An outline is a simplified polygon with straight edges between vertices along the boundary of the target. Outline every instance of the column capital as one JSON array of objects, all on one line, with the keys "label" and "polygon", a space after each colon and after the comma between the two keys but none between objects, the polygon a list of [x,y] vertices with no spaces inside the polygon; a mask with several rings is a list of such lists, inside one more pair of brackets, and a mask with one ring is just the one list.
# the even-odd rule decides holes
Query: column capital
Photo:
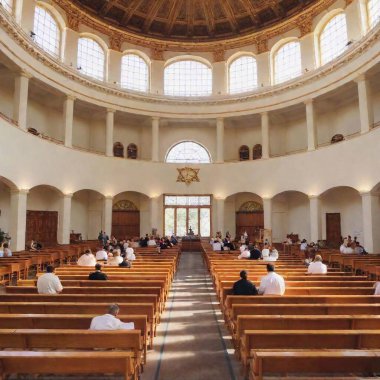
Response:
[{"label": "column capital", "polygon": [[66,100],[70,100],[75,101],[76,100],[76,96],[70,94],[66,94]]},{"label": "column capital", "polygon": [[305,99],[304,102],[305,105],[312,104],[314,103],[315,99],[313,98],[308,98],[310,99]]},{"label": "column capital", "polygon": [[361,191],[359,192],[361,197],[373,196],[372,192],[370,191]]},{"label": "column capital", "polygon": [[16,194],[27,195],[29,193],[29,189],[12,189],[11,192],[12,194]]},{"label": "column capital", "polygon": [[114,196],[112,195],[107,195],[103,198],[105,198],[105,200],[113,200]]},{"label": "column capital", "polygon": [[318,199],[320,199],[320,196],[318,195],[308,195],[309,200]]},{"label": "column capital", "polygon": [[262,196],[263,201],[270,201],[274,198],[273,197],[269,196]]},{"label": "column capital", "polygon": [[18,73],[20,77],[24,77],[28,79],[30,79],[34,76],[33,75],[26,71],[22,70]]},{"label": "column capital", "polygon": [[224,122],[224,118],[222,117],[217,117],[216,120],[217,123]]},{"label": "column capital", "polygon": [[267,116],[269,115],[269,111],[262,111],[264,112],[260,112],[260,114],[262,117]]},{"label": "column capital", "polygon": [[359,74],[354,80],[357,83],[366,81],[367,77],[368,76],[364,73]]},{"label": "column capital", "polygon": [[152,121],[154,121],[159,122],[160,121],[160,117],[156,116],[152,116]]},{"label": "column capital", "polygon": [[106,108],[107,113],[115,113],[116,111],[116,109],[110,108]]},{"label": "column capital", "polygon": [[63,198],[71,199],[73,197],[73,193],[64,193],[63,196]]}]

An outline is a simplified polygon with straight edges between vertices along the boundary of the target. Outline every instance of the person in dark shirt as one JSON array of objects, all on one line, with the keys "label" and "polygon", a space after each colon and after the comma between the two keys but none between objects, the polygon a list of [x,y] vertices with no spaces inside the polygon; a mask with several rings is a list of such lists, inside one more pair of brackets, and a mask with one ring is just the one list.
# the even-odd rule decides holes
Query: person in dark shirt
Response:
[{"label": "person in dark shirt", "polygon": [[130,261],[127,261],[129,260],[125,257],[121,263],[120,262],[119,267],[122,267],[131,268],[131,266],[132,266]]},{"label": "person in dark shirt", "polygon": [[108,276],[104,273],[101,270],[101,264],[97,263],[95,266],[95,272],[90,273],[88,279],[91,280],[108,280]]},{"label": "person in dark shirt", "polygon": [[258,295],[258,292],[254,284],[250,281],[247,278],[248,273],[244,270],[243,269],[240,273],[240,275],[241,279],[234,283],[233,288],[233,294],[236,295]]},{"label": "person in dark shirt", "polygon": [[250,255],[249,259],[253,260],[257,260],[261,259],[261,256],[262,258],[261,252],[257,246],[256,245],[252,248],[254,249],[250,249]]}]

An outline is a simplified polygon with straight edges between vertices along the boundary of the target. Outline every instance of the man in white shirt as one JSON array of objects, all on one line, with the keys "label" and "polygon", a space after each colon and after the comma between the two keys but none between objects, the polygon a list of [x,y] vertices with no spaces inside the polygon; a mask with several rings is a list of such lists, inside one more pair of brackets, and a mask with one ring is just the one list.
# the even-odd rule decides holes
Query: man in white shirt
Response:
[{"label": "man in white shirt", "polygon": [[265,260],[270,261],[275,261],[279,258],[279,254],[276,248],[272,247],[269,247],[269,257]]},{"label": "man in white shirt", "polygon": [[132,247],[128,247],[126,250],[126,257],[128,261],[133,261],[137,258],[136,257],[134,253],[134,249]]},{"label": "man in white shirt", "polygon": [[305,251],[307,248],[308,244],[306,239],[303,239],[301,242],[300,246],[300,250],[303,251]]},{"label": "man in white shirt", "polygon": [[261,253],[262,255],[262,259],[266,261],[267,260],[269,259],[270,250],[267,244],[265,244],[263,249]]},{"label": "man in white shirt", "polygon": [[90,266],[92,267],[96,265],[96,259],[94,255],[92,254],[90,250],[86,250],[84,254],[78,259],[77,264],[77,265],[82,266]]},{"label": "man in white shirt", "polygon": [[320,255],[316,255],[314,261],[310,263],[308,269],[307,273],[310,274],[326,274],[327,272],[327,266],[322,262],[322,258]]},{"label": "man in white shirt", "polygon": [[285,292],[285,282],[282,276],[281,276],[274,272],[275,268],[273,264],[267,264],[267,270],[268,274],[261,279],[259,290],[259,294],[266,295],[283,295]]},{"label": "man in white shirt", "polygon": [[54,267],[50,265],[48,265],[46,269],[46,273],[40,276],[37,281],[37,289],[39,294],[54,294],[61,293],[63,289],[62,285],[58,277],[54,273]]},{"label": "man in white shirt", "polygon": [[111,304],[108,310],[108,313],[101,316],[94,317],[91,322],[90,330],[129,330],[134,329],[134,322],[125,323],[116,318],[119,313],[119,306],[116,304]]},{"label": "man in white shirt", "polygon": [[100,247],[100,248],[96,253],[95,258],[96,256],[96,260],[100,260],[107,261],[108,259],[108,254],[106,250],[102,247]]}]

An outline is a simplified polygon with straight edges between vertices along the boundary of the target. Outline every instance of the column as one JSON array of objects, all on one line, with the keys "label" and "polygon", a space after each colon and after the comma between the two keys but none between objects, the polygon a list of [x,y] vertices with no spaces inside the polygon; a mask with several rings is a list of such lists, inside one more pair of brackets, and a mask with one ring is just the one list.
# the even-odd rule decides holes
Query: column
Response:
[{"label": "column", "polygon": [[64,46],[63,53],[63,62],[67,65],[71,67],[75,70],[77,70],[77,55],[78,47],[79,33],[71,29],[66,27],[65,29],[63,45]]},{"label": "column", "polygon": [[262,113],[261,114],[261,124],[262,144],[262,158],[265,159],[269,158],[269,116],[268,112],[264,112]]},{"label": "column", "polygon": [[222,118],[217,118],[216,125],[216,162],[219,163],[223,163],[224,161],[224,119]]},{"label": "column", "polygon": [[222,61],[221,62],[217,62],[213,63],[213,67],[212,71],[213,75],[213,85],[212,94],[217,96],[218,95],[225,95],[227,92],[227,80],[226,62]]},{"label": "column", "polygon": [[315,109],[313,101],[313,99],[309,99],[304,102],[306,107],[306,113],[307,133],[308,147],[308,151],[312,151],[316,149],[317,147],[317,138],[315,120]]},{"label": "column", "polygon": [[379,247],[374,247],[375,233],[374,229],[375,219],[376,202],[378,202],[378,197],[370,193],[372,192],[361,193],[362,201],[362,209],[363,231],[363,240],[362,244],[368,253],[373,253],[379,249]]},{"label": "column", "polygon": [[315,69],[316,68],[315,55],[315,44],[314,33],[309,33],[300,39],[301,53],[302,73],[306,73]]},{"label": "column", "polygon": [[[158,234],[159,232],[159,197],[151,197],[150,200],[150,224],[151,230],[156,229]],[[149,235],[151,232],[152,231],[148,231]]]},{"label": "column", "polygon": [[70,244],[70,237],[71,215],[71,202],[73,194],[64,194],[61,201],[61,206],[59,216],[58,239],[58,244]]},{"label": "column", "polygon": [[115,110],[113,109],[108,108],[107,110],[106,119],[106,156],[110,157],[113,156],[113,140],[114,122],[114,118]]},{"label": "column", "polygon": [[74,103],[75,97],[71,96],[72,95],[67,95],[63,106],[63,114],[64,136],[64,143],[66,147],[72,147],[72,135],[73,123],[74,107]]},{"label": "column", "polygon": [[151,93],[159,95],[163,95],[164,93],[164,73],[165,61],[161,60],[152,60],[151,63]]},{"label": "column", "polygon": [[152,117],[152,156],[151,158],[153,162],[158,162],[159,160],[159,125],[160,121],[159,117]]},{"label": "column", "polygon": [[360,117],[361,133],[363,134],[368,132],[372,127],[374,120],[371,95],[370,92],[370,84],[366,78],[364,74],[359,76],[356,80],[358,87],[359,109]]},{"label": "column", "polygon": [[320,205],[320,198],[317,196],[309,196],[310,208],[310,237],[311,241],[315,242],[315,243],[322,238],[322,230],[321,232],[322,226],[321,222]]},{"label": "column", "polygon": [[13,118],[18,124],[19,128],[26,130],[27,128],[27,119],[28,97],[28,92],[29,80],[31,77],[31,75],[25,72],[21,72],[15,79],[14,105],[13,112]]},{"label": "column", "polygon": [[108,71],[106,76],[106,80],[110,83],[116,85],[120,85],[121,79],[121,67],[122,53],[118,51],[110,49],[108,51]]},{"label": "column", "polygon": [[103,221],[102,230],[105,231],[108,236],[112,235],[111,234],[112,226],[112,214],[113,200],[113,196],[105,196],[104,200],[103,213]]},{"label": "column", "polygon": [[225,199],[223,198],[217,198],[215,199],[216,203],[216,230],[215,232],[219,231],[223,234],[221,235],[224,236],[225,230],[224,222],[225,214],[224,209],[225,211]]},{"label": "column", "polygon": [[258,87],[266,87],[271,85],[270,64],[270,56],[269,52],[265,52],[256,56],[257,65],[258,81]]},{"label": "column", "polygon": [[264,219],[264,228],[267,229],[272,229],[272,198],[263,198]]},{"label": "column", "polygon": [[16,190],[11,192],[10,217],[10,235],[12,239],[11,242],[13,251],[20,251],[25,250],[26,221],[27,198],[28,190],[20,189],[22,190]]}]

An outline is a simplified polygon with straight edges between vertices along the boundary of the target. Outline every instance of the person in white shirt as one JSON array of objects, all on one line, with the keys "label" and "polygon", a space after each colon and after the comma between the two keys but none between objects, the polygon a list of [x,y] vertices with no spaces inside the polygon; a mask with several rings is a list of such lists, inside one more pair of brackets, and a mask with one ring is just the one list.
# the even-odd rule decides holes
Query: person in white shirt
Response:
[{"label": "person in white shirt", "polygon": [[113,256],[112,257],[108,259],[108,265],[114,266],[118,266],[123,260],[123,259],[120,254],[120,250],[119,249],[115,249],[113,252]]},{"label": "person in white shirt", "polygon": [[353,249],[345,244],[342,244],[340,247],[340,252],[343,254],[349,254],[354,253]]},{"label": "person in white shirt", "polygon": [[154,236],[151,236],[147,243],[148,246],[153,246],[153,247],[157,246],[156,240],[152,237]]},{"label": "person in white shirt", "polygon": [[111,304],[108,310],[108,313],[101,316],[97,316],[92,319],[90,327],[90,330],[129,330],[134,329],[134,323],[132,322],[125,323],[116,318],[119,313],[119,306],[116,304]]},{"label": "person in white shirt", "polygon": [[264,247],[261,253],[262,254],[262,258],[265,262],[266,261],[269,259],[270,250],[267,244],[264,244]]},{"label": "person in white shirt", "polygon": [[222,243],[218,242],[220,241],[216,241],[212,244],[213,250],[214,251],[221,251],[222,249]]},{"label": "person in white shirt", "polygon": [[305,251],[307,248],[308,244],[306,239],[303,239],[301,242],[300,249],[301,251]]},{"label": "person in white shirt", "polygon": [[249,251],[248,246],[246,246],[245,251],[244,249],[238,257],[238,259],[246,259],[250,258],[250,249]]},{"label": "person in white shirt", "polygon": [[376,282],[374,286],[375,290],[374,295],[379,295],[380,297],[380,282]]},{"label": "person in white shirt", "polygon": [[269,255],[267,259],[265,260],[270,261],[275,261],[279,258],[279,254],[276,248],[272,247],[269,247]]},{"label": "person in white shirt", "polygon": [[134,249],[132,247],[128,247],[126,250],[126,257],[128,261],[133,261],[137,258],[136,257],[134,253]]},{"label": "person in white shirt", "polygon": [[39,294],[54,294],[61,293],[63,289],[63,287],[58,277],[54,273],[54,267],[50,265],[48,265],[46,269],[46,273],[40,276],[37,281],[37,289]]},{"label": "person in white shirt", "polygon": [[77,264],[77,265],[82,266],[90,266],[92,267],[96,265],[96,259],[95,257],[90,250],[86,250],[84,254],[78,259]]},{"label": "person in white shirt", "polygon": [[267,270],[268,274],[261,278],[259,290],[259,294],[266,295],[283,295],[285,292],[285,282],[282,276],[278,275],[275,271],[275,267],[271,264],[267,264]]},{"label": "person in white shirt", "polygon": [[107,261],[108,257],[108,254],[106,250],[102,247],[97,251],[95,256],[96,260],[102,260]]},{"label": "person in white shirt", "polygon": [[322,258],[320,255],[316,255],[314,261],[310,263],[308,269],[307,273],[310,274],[326,274],[327,272],[327,266],[322,262]]}]

